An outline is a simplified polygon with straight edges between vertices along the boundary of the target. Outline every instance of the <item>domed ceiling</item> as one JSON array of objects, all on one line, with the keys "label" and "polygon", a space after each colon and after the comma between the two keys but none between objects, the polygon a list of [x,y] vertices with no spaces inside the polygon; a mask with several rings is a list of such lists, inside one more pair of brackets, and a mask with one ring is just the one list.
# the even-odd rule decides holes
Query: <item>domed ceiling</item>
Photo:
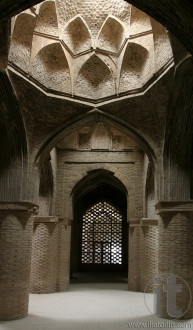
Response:
[{"label": "domed ceiling", "polygon": [[12,19],[12,37],[9,58],[9,68],[16,71],[44,91],[52,94],[75,99],[88,101],[94,103],[105,102],[106,100],[138,93],[147,90],[159,76],[163,74],[173,64],[173,56],[168,36],[164,27],[139,10],[123,0],[96,0],[57,0],[53,1],[46,1],[20,14]]}]

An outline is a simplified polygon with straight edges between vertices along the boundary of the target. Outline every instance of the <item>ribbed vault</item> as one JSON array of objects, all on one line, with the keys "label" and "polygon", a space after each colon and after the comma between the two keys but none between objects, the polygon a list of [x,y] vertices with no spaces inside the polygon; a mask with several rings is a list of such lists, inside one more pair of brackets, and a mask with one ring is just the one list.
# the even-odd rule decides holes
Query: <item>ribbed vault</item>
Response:
[{"label": "ribbed vault", "polygon": [[[116,98],[119,93],[135,93],[147,90],[148,85],[159,77],[162,72],[166,72],[173,62],[171,48],[165,46],[167,41],[169,46],[169,39],[166,33],[157,37],[157,26],[151,24],[151,17],[121,0],[117,1],[107,0],[106,7],[102,0],[88,4],[85,0],[80,3],[76,0],[71,1],[67,0],[54,0],[45,2],[20,14],[12,19],[12,31],[11,46],[9,58],[10,69],[17,70],[19,74],[23,74],[29,81],[35,83],[44,90],[49,88],[49,92],[56,92],[63,97],[67,94],[78,99],[84,99],[98,103],[103,100]],[[69,66],[69,72],[66,72],[63,64],[65,55]],[[120,67],[124,69],[120,77]],[[164,47],[164,53],[158,51]],[[58,44],[57,48],[51,44]],[[122,81],[119,89],[119,80]],[[164,33],[166,28],[162,27]],[[62,57],[62,52],[66,53]],[[125,62],[127,66],[125,70]]]},{"label": "ribbed vault", "polygon": [[45,3],[44,1],[39,10],[39,14],[37,18],[36,26],[35,31],[38,32],[43,32],[46,34],[50,35],[58,36],[58,26],[56,10],[55,2],[53,1],[46,1]]},{"label": "ribbed vault", "polygon": [[[158,3],[153,0],[127,0],[127,1],[148,14],[153,17],[170,30],[173,34],[177,36],[190,52],[193,53],[193,42],[192,37],[193,33],[192,18],[193,4],[188,0],[184,0],[183,3],[176,0],[171,0],[168,2],[167,0],[163,0]],[[0,19],[12,16],[36,4],[42,1],[36,0],[27,0],[29,1],[19,0],[16,2],[13,0],[5,0],[1,2],[0,11]]]}]

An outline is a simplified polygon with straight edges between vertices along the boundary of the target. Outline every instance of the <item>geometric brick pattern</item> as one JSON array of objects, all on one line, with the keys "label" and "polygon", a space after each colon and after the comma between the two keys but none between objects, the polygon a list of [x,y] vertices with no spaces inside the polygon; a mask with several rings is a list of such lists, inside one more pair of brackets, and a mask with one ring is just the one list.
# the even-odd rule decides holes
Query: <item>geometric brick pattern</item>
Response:
[{"label": "geometric brick pattern", "polygon": [[[65,48],[65,40],[58,38],[59,32],[64,31],[69,20],[80,13],[89,26],[92,36],[91,44],[93,48],[86,48],[84,42],[73,32],[75,51],[95,51],[99,58],[105,59],[104,63],[110,63],[108,67],[115,75],[116,79],[111,81],[116,83],[115,94],[118,98],[120,90],[126,92],[128,88],[139,87],[149,76],[158,78],[159,72],[163,73],[164,64],[170,64],[171,47],[165,28],[154,22],[144,14],[122,1],[107,0],[106,2],[99,0],[95,3],[89,0],[77,1],[67,1],[58,0],[54,1],[46,1],[38,7],[30,9],[15,19],[15,24],[10,51],[10,61],[19,68],[19,72],[26,71],[26,79],[23,83],[21,75],[17,75],[16,71],[11,73],[20,105],[25,123],[28,140],[30,155],[34,156],[42,146],[46,146],[46,141],[51,141],[51,135],[59,131],[70,118],[74,118],[79,109],[77,98],[77,106],[71,107],[72,98],[68,104],[57,101],[50,97],[48,108],[46,101],[49,97],[34,86],[30,86],[26,81],[32,79],[30,75],[32,68],[32,76],[49,89],[53,88],[59,93],[66,92],[74,96],[76,77],[80,78],[74,64],[78,64],[79,68],[84,67],[84,63],[88,63],[88,52],[83,53],[80,61],[72,57]],[[181,141],[184,146],[191,145],[192,136],[187,128],[191,127],[192,120],[188,120],[190,107],[187,100],[191,99],[191,77],[182,79],[181,73],[186,77],[180,70],[185,68],[182,61],[175,74],[176,82],[173,87],[174,105],[178,105],[181,114],[185,113],[183,124],[187,119],[190,124],[184,124],[186,135],[172,133],[181,131],[177,129],[173,130],[173,125],[165,125],[168,106],[166,95],[170,95],[170,74],[173,75],[172,70],[168,71],[169,75],[161,77],[145,94],[141,93],[137,100],[131,97],[124,102],[116,102],[101,109],[118,117],[130,125],[152,145],[158,159],[159,168],[157,194],[173,200],[179,196],[184,200],[193,197],[189,190],[190,179],[187,171],[176,166],[163,173],[162,150],[163,145],[167,146],[168,141],[177,155],[184,154],[182,158],[186,158],[186,147],[176,151],[175,144],[172,139]],[[0,247],[2,251],[0,264],[1,288],[5,302],[1,309],[3,314],[5,308],[14,317],[19,317],[26,308],[27,302],[27,281],[20,272],[22,268],[27,275],[29,260],[29,247],[31,243],[30,229],[28,227],[28,221],[18,220],[17,214],[10,213],[5,220],[1,221],[1,236]],[[192,265],[188,265],[192,257],[192,215],[188,212],[181,210],[175,213],[172,206],[172,211],[161,215],[159,227],[159,268],[162,272],[168,270],[181,275],[192,286]],[[145,287],[150,275],[156,271],[157,263],[155,259],[157,251],[157,227],[136,226],[130,226],[130,255],[131,287],[138,287],[140,278],[141,287]],[[145,184],[141,179],[143,175],[137,165],[131,164],[117,166],[110,164],[101,165],[101,154],[96,152],[97,165],[92,163],[80,166],[77,176],[86,175],[86,171],[96,167],[113,168],[117,175],[124,179],[128,177],[127,184],[132,186],[129,198],[129,211],[139,219],[143,209],[142,195]],[[140,41],[141,51],[134,49],[131,55],[126,47],[123,51],[120,62],[115,56],[109,56],[106,51],[118,51],[121,44],[111,37],[116,34],[115,23],[111,20],[111,27],[107,25],[101,33],[103,46],[107,45],[99,56],[100,50],[96,49],[98,32],[110,13],[126,23],[125,32],[135,45]],[[17,177],[18,163],[11,162],[10,170],[11,176],[2,181],[1,187],[9,192],[9,197],[13,198],[15,189],[17,197],[30,196],[37,198],[35,191],[39,182],[30,177],[31,169],[25,174],[25,163],[22,169],[22,176],[18,175],[19,186],[11,177]],[[93,91],[93,71],[90,79],[85,78],[89,83],[84,85],[85,79],[81,79],[84,92],[88,88],[86,96],[99,97]],[[77,177],[73,177],[73,173],[78,169],[73,165],[64,163],[62,170],[75,181]],[[141,50],[147,46],[147,51],[155,57],[152,63],[153,72],[147,67],[146,54]],[[16,119],[10,120],[9,109],[10,103],[6,104],[4,96],[2,91],[2,102],[8,122],[18,123]],[[45,242],[50,239],[44,227],[41,233],[45,240],[42,245],[46,252],[49,249]],[[69,185],[66,190],[60,187],[59,195],[67,198],[70,193]],[[63,203],[58,199],[59,210],[64,206],[65,212],[70,208],[64,197]],[[5,170],[11,158],[3,153],[2,158],[6,160],[5,165],[1,174],[9,172]],[[98,72],[96,81],[104,96],[108,96],[100,83]],[[57,40],[61,47],[49,47],[50,40]],[[169,136],[168,140],[164,141],[164,127],[168,127]],[[30,61],[30,57],[36,50],[38,54],[34,62]],[[118,134],[114,141],[115,148],[121,143]],[[17,144],[17,140],[15,138],[10,150],[10,155]],[[187,296],[185,295],[177,307],[183,306]],[[176,116],[177,127],[181,127],[179,117]],[[121,67],[121,90],[118,89]],[[146,38],[148,34],[152,39],[152,45]],[[178,18],[179,14],[178,6],[174,16]],[[49,272],[49,267],[43,263],[45,271]],[[179,62],[186,56],[179,54]],[[1,135],[6,138],[6,128]],[[36,33],[32,35],[36,21]],[[60,15],[56,14],[55,2]],[[4,287],[4,279],[7,291],[5,296]],[[112,162],[112,153],[107,154]],[[25,299],[20,299],[25,290]],[[61,247],[61,257],[64,246],[62,242]],[[183,89],[179,88],[180,94],[177,87],[182,84]],[[23,158],[25,148],[21,148]],[[18,159],[16,151],[13,159]],[[119,35],[117,41],[121,40],[121,32]],[[15,137],[18,129],[14,129]],[[168,180],[164,174],[168,172]],[[69,178],[65,178],[64,186]],[[177,173],[184,172],[180,177]],[[12,296],[9,301],[10,289]],[[44,47],[42,52],[38,47]],[[138,68],[135,62],[135,57],[138,63]],[[139,266],[142,273],[140,277]],[[45,202],[44,212],[47,207]],[[188,64],[186,68],[192,68]],[[40,98],[35,96],[42,94]],[[34,186],[30,185],[34,180]],[[59,17],[59,27],[57,21]],[[132,36],[128,33],[132,31]],[[141,36],[147,34],[145,38]],[[177,45],[172,45],[175,49]],[[187,84],[183,84],[187,79]],[[13,228],[17,234],[13,233]],[[37,44],[34,40],[38,40]],[[106,81],[104,85],[108,85]],[[23,184],[26,180],[27,184]]]},{"label": "geometric brick pattern", "polygon": [[124,30],[122,25],[117,21],[110,17],[111,18],[108,18],[103,27],[100,34],[98,42],[98,46],[99,48],[107,50],[111,52],[118,53],[123,43],[124,39]]},{"label": "geometric brick pattern", "polygon": [[83,0],[80,2],[76,0],[65,0],[67,1],[60,0],[56,0],[56,3],[58,11],[59,29],[63,30],[65,22],[69,20],[78,14],[82,16],[88,25],[93,37],[97,36],[102,25],[109,14],[113,15],[121,20],[126,23],[128,23],[130,18],[130,9],[131,5],[130,5],[124,1],[120,1],[108,0],[104,2],[103,0],[97,0],[97,3],[89,0]]},{"label": "geometric brick pattern", "polygon": [[65,43],[74,54],[77,54],[85,51],[90,49],[91,47],[91,37],[86,26],[81,17],[76,17],[68,26],[66,30],[64,32],[63,39]]},{"label": "geometric brick pattern", "polygon": [[35,19],[32,15],[21,14],[21,15],[17,17],[15,24],[14,31],[12,39],[11,47],[10,48],[9,59],[13,62],[20,68],[25,71],[28,71],[30,60],[31,45],[32,43],[33,33],[35,25]]},{"label": "geometric brick pattern", "polygon": [[48,2],[44,2],[40,8],[39,14],[37,17],[36,26],[35,31],[37,32],[44,33],[48,35],[51,35],[58,36],[58,27],[56,10],[55,3],[52,1],[46,1]]},{"label": "geometric brick pattern", "polygon": [[81,130],[74,132],[67,136],[61,141],[57,145],[57,149],[66,149],[70,150],[73,149],[77,149],[81,151],[84,150],[98,149],[99,150],[103,149],[110,150],[131,150],[136,149],[137,145],[136,142],[129,137],[118,130],[103,124],[104,123],[100,122],[91,125],[90,127],[86,127]]},{"label": "geometric brick pattern", "polygon": [[55,42],[43,48],[36,57],[33,63],[32,68],[32,77],[34,78],[49,89],[51,89],[54,83],[54,89],[60,92],[66,91],[64,92],[71,93],[71,80],[69,68],[68,63],[62,48],[60,44]]},{"label": "geometric brick pattern", "polygon": [[88,89],[90,92],[90,97],[95,99],[99,99],[98,98],[115,94],[115,81],[111,71],[108,67],[98,56],[94,55],[93,55],[82,67],[77,80],[76,85],[75,94],[83,96],[87,96],[88,94]]},{"label": "geometric brick pattern", "polygon": [[[156,50],[157,57],[161,58],[160,63],[163,68],[172,57],[170,42],[165,29],[155,25],[157,42],[154,46],[154,38],[150,18],[139,10],[131,10],[132,6],[123,1],[106,0],[105,4],[102,0],[95,2],[85,0],[80,2],[76,0],[56,0],[44,2],[34,9],[36,13],[21,14],[15,19],[9,58],[10,64],[23,70],[32,81],[49,91],[53,91],[66,96],[72,95],[79,99],[84,98],[98,100],[109,97],[116,97],[118,93],[133,91],[143,87],[153,75],[155,70],[154,47]],[[165,50],[161,55],[159,50],[163,46]]]},{"label": "geometric brick pattern", "polygon": [[123,91],[131,90],[136,88],[137,87],[135,86],[142,87],[143,83],[148,80],[148,74],[150,78],[151,74],[152,76],[151,67],[151,63],[147,49],[143,47],[138,44],[133,43],[129,43],[126,49],[124,56],[121,73],[120,82],[120,92],[125,92]]},{"label": "geometric brick pattern", "polygon": [[78,147],[78,139],[77,132],[73,132],[73,133],[64,138],[58,145],[58,148],[67,149],[77,149]]}]

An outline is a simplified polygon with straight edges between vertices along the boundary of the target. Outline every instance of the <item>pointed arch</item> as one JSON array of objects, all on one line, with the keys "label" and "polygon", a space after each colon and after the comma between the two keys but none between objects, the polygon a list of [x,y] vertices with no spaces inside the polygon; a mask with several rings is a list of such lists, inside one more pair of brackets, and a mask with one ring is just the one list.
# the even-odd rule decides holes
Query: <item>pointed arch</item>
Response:
[{"label": "pointed arch", "polygon": [[80,71],[77,79],[75,88],[76,92],[76,95],[90,98],[95,99],[99,99],[105,97],[110,96],[115,94],[115,81],[112,73],[108,66],[96,55],[92,55],[86,62],[82,67]]},{"label": "pointed arch", "polygon": [[57,19],[56,6],[55,1],[47,1],[40,5],[39,14],[37,18],[36,24],[35,31],[38,32],[44,33],[50,35],[58,36],[58,23]]},{"label": "pointed arch", "polygon": [[[128,267],[128,239],[127,214],[128,194],[127,189],[122,182],[123,178],[119,178],[118,172],[116,174],[106,169],[95,169],[85,173],[83,177],[79,177],[79,181],[74,182],[71,194],[70,203],[73,210],[72,235],[72,256],[71,263],[72,271],[77,270],[77,256],[80,256],[79,251],[81,249],[81,262],[80,267],[87,270],[100,267],[100,269],[122,269],[126,270]],[[103,236],[104,231],[106,239],[108,236],[108,243],[104,245],[106,248],[109,247],[104,254],[98,253],[95,248],[99,246],[103,246]],[[96,252],[93,255],[92,250]]]},{"label": "pointed arch", "polygon": [[[177,0],[166,1],[144,0],[125,0],[126,5],[128,3],[132,4],[137,7],[141,10],[147,13],[152,17],[158,21],[163,25],[177,37],[185,46],[193,54],[193,45],[192,38],[193,32],[192,17],[193,5],[191,1],[185,0],[180,2]],[[13,16],[25,9],[30,7],[42,1],[40,0],[30,0],[26,1],[22,0],[18,0],[14,2],[12,0],[8,0],[5,2],[3,1],[0,7],[0,18],[2,19],[8,17]],[[177,11],[178,15],[173,14]],[[179,22],[183,22],[183,24],[179,24]],[[115,4],[118,1],[114,1]]]},{"label": "pointed arch", "polygon": [[34,60],[32,64],[32,77],[34,78],[43,85],[49,89],[54,90],[60,92],[71,93],[71,80],[69,67],[67,59],[60,43],[56,42],[46,46],[38,53]]},{"label": "pointed arch", "polygon": [[27,13],[21,13],[17,18],[15,22],[14,28],[12,36],[12,40],[10,50],[9,56],[9,60],[19,67],[23,70],[28,72],[30,60],[31,49],[32,45],[32,41],[35,24],[35,18],[34,16]]},{"label": "pointed arch", "polygon": [[36,165],[42,166],[47,158],[50,152],[57,144],[74,131],[76,131],[86,126],[88,126],[99,121],[110,126],[114,127],[128,136],[134,140],[145,152],[152,163],[153,166],[156,166],[157,162],[157,158],[154,152],[155,146],[153,141],[148,141],[138,132],[132,126],[127,124],[116,118],[99,110],[95,109],[83,116],[82,115],[78,116],[70,122],[66,122],[65,127],[61,130],[53,134],[51,138],[46,142],[44,144],[38,152],[34,161]]},{"label": "pointed arch", "polygon": [[82,52],[89,50],[91,47],[91,35],[88,26],[80,15],[78,15],[69,22],[64,32],[63,39],[65,43],[68,47],[75,55]]},{"label": "pointed arch", "polygon": [[114,177],[114,173],[108,170],[104,169],[96,169],[98,170],[93,170],[87,173],[88,174],[79,181],[77,183],[73,188],[71,194],[73,196],[73,200],[76,201],[81,198],[85,195],[89,193],[90,191],[94,190],[104,183],[112,186],[118,190],[126,195],[128,194],[127,190],[125,186],[120,179],[115,176]]},{"label": "pointed arch", "polygon": [[142,87],[147,80],[149,79],[152,74],[152,71],[150,65],[152,60],[148,60],[149,54],[147,49],[140,45],[135,43],[128,43],[124,56],[122,64],[120,79],[120,83],[119,92],[124,92]]},{"label": "pointed arch", "polygon": [[113,16],[109,16],[106,20],[102,27],[102,28],[99,34],[98,43],[98,48],[115,53],[119,52],[124,41],[124,29],[120,21],[114,17]]}]

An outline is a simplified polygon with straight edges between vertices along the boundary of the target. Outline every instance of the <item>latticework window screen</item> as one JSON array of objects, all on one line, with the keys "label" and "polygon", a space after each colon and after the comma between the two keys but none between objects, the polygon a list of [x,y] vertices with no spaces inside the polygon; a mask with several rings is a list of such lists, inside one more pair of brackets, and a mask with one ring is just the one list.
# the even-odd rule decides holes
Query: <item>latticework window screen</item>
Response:
[{"label": "latticework window screen", "polygon": [[122,216],[117,209],[113,206],[106,202],[99,202],[93,206],[85,213],[83,217],[82,236],[82,253],[81,260],[82,264],[122,264]]}]

